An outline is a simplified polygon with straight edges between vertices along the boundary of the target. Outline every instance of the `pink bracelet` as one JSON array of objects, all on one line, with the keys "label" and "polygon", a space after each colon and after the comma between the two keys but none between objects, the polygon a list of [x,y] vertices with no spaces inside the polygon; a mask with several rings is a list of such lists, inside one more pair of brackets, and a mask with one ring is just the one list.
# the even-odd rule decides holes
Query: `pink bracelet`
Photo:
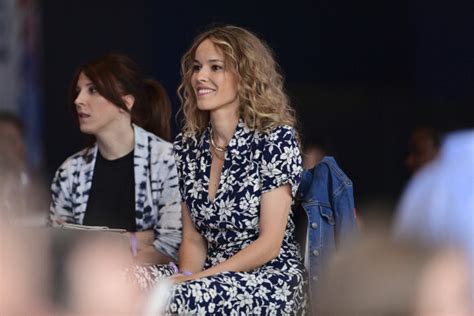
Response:
[{"label": "pink bracelet", "polygon": [[130,245],[132,253],[132,254],[135,258],[137,255],[138,242],[136,237],[135,232],[130,232]]},{"label": "pink bracelet", "polygon": [[188,271],[180,271],[177,266],[174,262],[170,262],[169,264],[173,270],[173,273],[176,274],[182,274],[186,276],[189,276],[193,274],[192,272]]},{"label": "pink bracelet", "polygon": [[173,274],[179,273],[179,270],[177,266],[174,262],[170,262],[169,264],[173,270]]}]

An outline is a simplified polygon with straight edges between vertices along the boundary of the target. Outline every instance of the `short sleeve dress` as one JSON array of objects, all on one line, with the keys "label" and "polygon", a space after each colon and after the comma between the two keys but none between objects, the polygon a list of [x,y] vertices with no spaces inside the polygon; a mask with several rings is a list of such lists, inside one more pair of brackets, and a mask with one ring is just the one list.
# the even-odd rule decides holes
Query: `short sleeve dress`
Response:
[{"label": "short sleeve dress", "polygon": [[[214,200],[208,200],[209,177],[212,159],[209,146],[210,127],[197,137],[186,138],[179,134],[175,141],[175,152],[181,192],[184,201],[189,208],[191,217],[196,228],[207,241],[208,251],[204,269],[208,268],[226,260],[256,240],[259,235],[259,223],[260,201],[262,194],[285,184],[289,184],[294,198],[300,181],[302,169],[300,153],[293,128],[288,126],[279,126],[266,133],[250,130],[241,119],[228,146],[219,184]],[[291,211],[279,256],[251,272],[224,272],[208,277],[181,283],[175,286],[171,300],[168,306],[168,312],[183,314],[223,314],[227,315],[256,314],[297,314],[301,312],[305,303],[304,284],[304,269],[298,247],[294,237],[294,227]],[[155,277],[160,277],[162,270],[154,273]]]}]

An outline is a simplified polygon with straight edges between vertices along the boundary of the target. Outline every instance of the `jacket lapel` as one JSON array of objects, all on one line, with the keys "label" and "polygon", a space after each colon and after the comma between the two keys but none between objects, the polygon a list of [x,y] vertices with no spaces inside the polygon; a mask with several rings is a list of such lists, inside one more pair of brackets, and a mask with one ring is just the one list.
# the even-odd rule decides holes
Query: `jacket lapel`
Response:
[{"label": "jacket lapel", "polygon": [[[85,151],[83,158],[83,167],[79,168],[79,172],[84,174],[78,174],[78,176],[75,188],[73,188],[73,194],[77,197],[73,200],[75,201],[75,205],[73,206],[75,219],[77,222],[82,224],[86,210],[92,184],[94,170],[97,154],[98,147],[96,143],[93,147]],[[81,179],[84,181],[81,184]]]},{"label": "jacket lapel", "polygon": [[152,207],[150,175],[150,155],[152,151],[150,147],[150,143],[145,131],[136,125],[133,125],[135,134],[134,161],[135,194],[136,224],[138,230],[148,229],[151,223],[152,214]]}]

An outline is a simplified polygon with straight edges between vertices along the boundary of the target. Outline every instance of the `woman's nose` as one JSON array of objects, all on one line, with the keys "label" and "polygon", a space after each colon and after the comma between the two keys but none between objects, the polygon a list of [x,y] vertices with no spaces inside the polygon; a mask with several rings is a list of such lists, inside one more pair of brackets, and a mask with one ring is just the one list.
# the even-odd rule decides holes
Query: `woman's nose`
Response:
[{"label": "woman's nose", "polygon": [[196,77],[198,81],[203,82],[208,80],[208,72],[203,68],[205,67],[201,68],[197,73],[197,75]]},{"label": "woman's nose", "polygon": [[78,92],[78,93],[74,101],[74,104],[77,105],[83,105],[84,103],[84,97],[82,92]]}]

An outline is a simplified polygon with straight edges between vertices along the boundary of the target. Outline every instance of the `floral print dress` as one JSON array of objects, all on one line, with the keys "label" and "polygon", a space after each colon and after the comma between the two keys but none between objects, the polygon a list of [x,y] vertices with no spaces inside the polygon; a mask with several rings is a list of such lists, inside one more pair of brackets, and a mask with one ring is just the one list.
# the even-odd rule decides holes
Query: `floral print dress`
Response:
[{"label": "floral print dress", "polygon": [[[256,240],[259,235],[260,198],[262,194],[285,184],[289,184],[294,198],[299,183],[302,170],[300,153],[293,128],[286,126],[277,127],[266,133],[250,130],[241,119],[228,146],[218,188],[213,202],[208,199],[209,178],[212,159],[209,146],[210,127],[198,137],[188,138],[178,135],[175,142],[175,154],[182,196],[188,207],[196,229],[204,236],[208,245],[208,251],[204,269],[208,268],[226,260]],[[168,308],[168,312],[175,313],[240,315],[245,314],[297,314],[301,312],[305,303],[304,284],[304,269],[297,244],[294,238],[294,225],[290,211],[288,222],[280,253],[275,259],[250,272],[224,272],[212,276],[176,284]],[[149,285],[172,273],[168,266],[155,266],[141,274],[143,285]]]}]

